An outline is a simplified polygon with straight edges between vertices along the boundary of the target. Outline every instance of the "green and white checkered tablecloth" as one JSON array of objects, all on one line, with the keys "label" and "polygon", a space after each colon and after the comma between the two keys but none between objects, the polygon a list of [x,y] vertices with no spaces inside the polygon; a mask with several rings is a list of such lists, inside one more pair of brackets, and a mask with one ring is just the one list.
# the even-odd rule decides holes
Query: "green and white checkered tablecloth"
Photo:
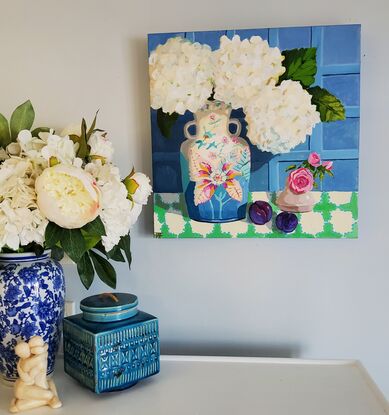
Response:
[{"label": "green and white checkered tablecloth", "polygon": [[154,193],[154,227],[155,237],[162,238],[358,238],[358,192],[313,192],[317,201],[312,212],[297,214],[299,221],[298,226],[294,232],[289,234],[284,234],[276,228],[274,221],[279,209],[275,204],[276,193],[258,192],[252,192],[249,196],[249,203],[258,200],[265,200],[272,204],[273,212],[272,221],[265,225],[254,225],[246,214],[246,220],[218,224],[199,222],[189,219],[183,194],[179,193]]}]

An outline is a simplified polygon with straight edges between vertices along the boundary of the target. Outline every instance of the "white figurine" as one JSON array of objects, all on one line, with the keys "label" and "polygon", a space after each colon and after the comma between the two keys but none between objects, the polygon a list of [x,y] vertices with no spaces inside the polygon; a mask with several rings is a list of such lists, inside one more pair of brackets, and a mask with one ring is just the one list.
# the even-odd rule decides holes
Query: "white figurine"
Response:
[{"label": "white figurine", "polygon": [[53,408],[60,408],[62,404],[58,397],[57,391],[54,382],[47,379],[46,372],[47,374],[48,345],[44,343],[43,339],[38,336],[34,336],[27,342],[18,343],[15,349],[16,355],[20,357],[17,367],[19,378],[15,383],[14,388],[14,396],[9,409],[11,413],[15,413],[47,405]]}]

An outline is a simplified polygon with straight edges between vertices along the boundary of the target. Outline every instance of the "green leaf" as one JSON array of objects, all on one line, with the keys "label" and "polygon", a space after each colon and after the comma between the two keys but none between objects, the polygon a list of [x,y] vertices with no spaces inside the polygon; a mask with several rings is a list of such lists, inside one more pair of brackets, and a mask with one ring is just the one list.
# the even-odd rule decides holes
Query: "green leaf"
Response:
[{"label": "green leaf", "polygon": [[89,289],[94,279],[94,274],[95,274],[91,260],[88,252],[85,252],[78,263],[77,264],[77,269],[80,279],[82,283],[86,289]]},{"label": "green leaf", "polygon": [[98,110],[95,115],[94,119],[86,135],[87,139],[87,141],[88,141],[90,137],[93,133],[95,130],[97,117],[99,110]]},{"label": "green leaf", "polygon": [[89,253],[93,263],[95,269],[97,274],[102,281],[106,284],[112,288],[116,288],[116,272],[113,266],[109,263],[110,262],[95,252],[91,250]]},{"label": "green leaf", "polygon": [[318,86],[315,86],[307,90],[312,96],[311,102],[316,106],[320,114],[321,121],[326,122],[336,121],[345,119],[345,109],[341,101],[337,97],[333,95],[327,90]]},{"label": "green leaf", "polygon": [[9,129],[9,125],[7,120],[1,113],[0,116],[0,147],[4,148],[12,141],[11,138]]},{"label": "green leaf", "polygon": [[332,171],[326,169],[325,172],[327,174],[331,176],[332,177],[334,177],[334,175]]},{"label": "green leaf", "polygon": [[301,48],[299,49],[286,50],[281,53],[285,58],[282,64],[286,69],[283,75],[279,79],[279,84],[284,80],[289,80],[300,81],[303,87],[308,87],[314,83],[317,70],[316,57],[316,48]]},{"label": "green leaf", "polygon": [[126,256],[128,263],[130,269],[131,267],[132,258],[131,249],[131,241],[130,234],[127,235],[123,236],[122,236],[120,240],[118,245],[124,252]]},{"label": "green leaf", "polygon": [[50,128],[46,127],[38,127],[31,131],[31,132],[32,137],[38,137],[39,135],[39,133],[44,132],[50,132]]},{"label": "green leaf", "polygon": [[51,248],[51,256],[54,260],[59,261],[60,261],[63,259],[64,255],[64,250],[60,247],[56,245]]},{"label": "green leaf", "polygon": [[76,263],[78,263],[85,252],[87,248],[85,241],[80,229],[63,229],[61,237],[61,244],[64,250],[69,257]]},{"label": "green leaf", "polygon": [[47,248],[51,248],[55,246],[61,239],[64,229],[60,227],[56,224],[53,222],[49,222],[46,228],[45,233],[45,244]]},{"label": "green leaf", "polygon": [[175,113],[169,114],[163,112],[162,109],[158,109],[157,114],[157,123],[159,128],[161,132],[164,137],[169,138],[171,137],[171,130],[178,118],[179,114]]},{"label": "green leaf", "polygon": [[285,172],[295,169],[297,167],[295,164],[293,165],[288,166],[285,170]]},{"label": "green leaf", "polygon": [[86,232],[87,234],[97,236],[101,236],[106,235],[104,225],[100,217],[99,216],[91,222],[88,223],[82,227],[82,230]]},{"label": "green leaf", "polygon": [[101,237],[97,235],[90,235],[83,232],[82,231],[83,236],[86,246],[86,250],[89,250],[93,248],[101,241]]},{"label": "green leaf", "polygon": [[117,245],[108,252],[107,251],[107,256],[111,259],[118,262],[125,262],[125,259],[123,255],[119,246]]},{"label": "green leaf", "polygon": [[30,130],[34,122],[35,114],[33,107],[29,100],[17,107],[13,113],[10,120],[10,124],[11,136],[12,140],[16,139],[19,132],[23,130]]},{"label": "green leaf", "polygon": [[87,157],[88,153],[87,138],[87,128],[85,119],[83,117],[81,127],[81,135],[79,138],[79,147],[77,153],[77,157],[79,157],[83,159]]}]

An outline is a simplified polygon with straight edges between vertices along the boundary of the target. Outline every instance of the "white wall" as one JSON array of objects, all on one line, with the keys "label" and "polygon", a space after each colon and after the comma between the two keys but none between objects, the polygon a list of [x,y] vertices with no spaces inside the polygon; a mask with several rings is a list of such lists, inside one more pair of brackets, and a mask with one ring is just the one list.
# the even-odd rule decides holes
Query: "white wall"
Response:
[{"label": "white wall", "polygon": [[[389,396],[389,312],[388,298],[389,278],[387,270],[389,219],[388,209],[389,201],[386,176],[389,150],[388,111],[389,84],[388,79],[388,0],[279,0],[275,2],[260,0],[244,0],[150,1],[64,0],[2,1],[0,8],[0,111],[9,115],[12,109],[28,97],[34,102],[39,123],[62,127],[85,116],[91,118],[95,110],[100,108],[100,125],[110,131],[117,150],[116,159],[124,175],[134,165],[151,175],[151,165],[146,34],[152,32],[354,23],[362,23],[362,101],[360,191],[360,238],[356,240],[158,240],[152,239],[152,206],[148,207],[133,234],[134,263],[130,274],[124,266],[117,267],[120,275],[119,289],[138,293],[142,308],[160,317],[163,352],[361,359],[384,392]],[[77,279],[73,266],[67,265],[68,298],[78,301],[88,294]],[[94,284],[89,294],[104,290],[102,284]]]}]

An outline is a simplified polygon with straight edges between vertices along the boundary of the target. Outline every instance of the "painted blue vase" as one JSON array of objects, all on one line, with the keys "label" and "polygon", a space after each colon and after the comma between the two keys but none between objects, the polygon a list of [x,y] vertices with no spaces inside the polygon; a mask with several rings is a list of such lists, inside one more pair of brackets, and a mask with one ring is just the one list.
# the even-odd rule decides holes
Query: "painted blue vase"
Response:
[{"label": "painted blue vase", "polygon": [[[220,101],[208,101],[195,115],[195,120],[187,123],[184,127],[184,134],[187,140],[182,143],[180,155],[182,184],[188,215],[191,219],[202,222],[219,223],[241,220],[246,217],[250,175],[251,159],[250,148],[246,141],[240,137],[241,125],[238,119],[230,119],[231,107]],[[228,128],[231,123],[237,127],[233,135]],[[193,136],[189,130],[192,126],[196,128],[196,132]]]},{"label": "painted blue vase", "polygon": [[113,293],[107,294],[95,295],[82,300],[80,307],[83,313],[64,318],[64,364],[65,372],[96,393],[106,392],[125,389],[131,387],[144,378],[157,374],[160,369],[160,348],[159,341],[158,318],[137,309],[138,301],[136,296],[128,293]]},{"label": "painted blue vase", "polygon": [[50,251],[46,251],[40,256],[31,253],[0,254],[0,378],[7,383],[15,381],[18,376],[16,368],[17,358],[14,352],[15,345],[20,341],[27,341],[35,335],[40,335],[48,345],[48,375],[54,370],[55,357],[60,341],[64,308],[65,289],[63,268],[60,264],[49,257]]}]

